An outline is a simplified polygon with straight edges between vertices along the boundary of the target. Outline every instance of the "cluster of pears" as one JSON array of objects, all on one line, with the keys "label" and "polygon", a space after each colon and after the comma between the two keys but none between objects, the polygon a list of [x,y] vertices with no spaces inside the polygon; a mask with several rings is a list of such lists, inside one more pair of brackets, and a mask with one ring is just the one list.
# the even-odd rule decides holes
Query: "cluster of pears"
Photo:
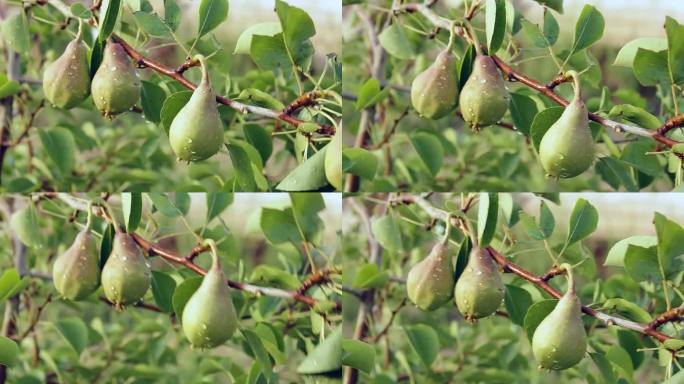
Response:
[{"label": "cluster of pears", "polygon": [[541,368],[553,370],[561,370],[569,368],[580,362],[585,355],[587,346],[586,333],[581,317],[581,304],[575,292],[575,285],[571,268],[567,263],[560,266],[567,271],[568,287],[567,291],[560,299],[554,308],[535,329],[532,340],[532,347],[533,353]]},{"label": "cluster of pears", "polygon": [[464,120],[475,129],[491,125],[499,121],[508,110],[509,102],[509,96],[502,77],[493,59],[489,56],[479,53],[474,61],[471,74],[461,90],[459,97],[458,80],[456,69],[456,59],[451,53],[451,44],[437,56],[434,63],[416,77],[412,83],[411,90],[411,99],[414,109],[422,116],[429,119],[438,119],[450,114],[459,103]]},{"label": "cluster of pears", "polygon": [[96,291],[100,284],[102,285],[106,298],[118,308],[139,301],[149,289],[151,278],[150,269],[140,249],[129,234],[121,232],[116,232],[111,253],[101,272],[99,268],[99,251],[94,237],[91,231],[91,214],[90,209],[87,225],[76,237],[72,245],[55,260],[53,267],[53,281],[56,289],[65,298],[71,300],[82,300]]},{"label": "cluster of pears", "polygon": [[43,88],[46,99],[54,106],[63,109],[70,109],[82,103],[92,93],[93,101],[98,110],[108,117],[127,111],[138,101],[140,92],[140,81],[132,64],[122,46],[110,39],[106,44],[102,61],[91,81],[88,60],[88,50],[82,39],[82,23],[77,34],[57,60],[47,65],[43,77]]},{"label": "cluster of pears", "polygon": [[229,339],[238,327],[238,321],[228,285],[220,264],[215,245],[212,240],[208,240],[212,254],[212,264],[199,287],[193,294],[185,306],[182,313],[182,326],[184,333],[193,347],[205,349],[216,347]]},{"label": "cluster of pears", "polygon": [[582,99],[578,74],[574,71],[568,71],[567,75],[573,77],[574,83],[574,96],[557,121],[546,131],[539,145],[539,154],[542,165],[548,175],[557,178],[572,178],[584,172],[591,166],[595,155],[593,138],[589,128],[588,111],[586,106]]},{"label": "cluster of pears", "polygon": [[475,245],[471,250],[468,262],[457,282],[454,278],[454,269],[451,256],[447,252],[448,243],[446,239],[434,246],[429,255],[409,271],[406,284],[408,297],[411,302],[419,308],[425,310],[433,310],[448,302],[453,296],[460,312],[470,321],[488,316],[494,313],[502,303],[504,295],[504,286],[496,265],[486,251]]}]

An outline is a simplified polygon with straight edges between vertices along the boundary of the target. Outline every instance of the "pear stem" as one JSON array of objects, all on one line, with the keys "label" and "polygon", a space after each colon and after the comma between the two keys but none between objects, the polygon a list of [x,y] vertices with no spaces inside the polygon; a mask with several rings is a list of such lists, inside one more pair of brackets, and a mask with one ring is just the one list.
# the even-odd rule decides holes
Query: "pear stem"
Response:
[{"label": "pear stem", "polygon": [[570,70],[566,72],[566,76],[569,76],[573,78],[573,84],[575,92],[574,95],[574,100],[579,101],[581,101],[581,91],[579,75],[576,71],[572,70]]},{"label": "pear stem", "polygon": [[92,208],[93,204],[92,201],[88,201],[87,206],[87,218],[85,230],[88,231],[90,231],[92,227]]},{"label": "pear stem", "polygon": [[75,39],[79,41],[82,39],[83,23],[82,19],[79,18],[78,21],[79,25],[78,27],[78,31],[76,36]]},{"label": "pear stem", "polygon": [[215,241],[212,239],[208,239],[204,242],[209,246],[212,256],[212,268],[220,270],[220,263],[217,250]]},{"label": "pear stem", "polygon": [[207,67],[206,60],[204,55],[199,54],[194,56],[194,59],[199,61],[201,66],[202,74],[201,82],[207,84],[208,86],[209,82],[209,75]]},{"label": "pear stem", "polygon": [[453,48],[455,41],[456,35],[455,31],[456,25],[455,23],[452,23],[449,32],[450,30],[450,35],[447,47],[446,46],[445,51],[450,52]]},{"label": "pear stem", "polygon": [[575,282],[572,267],[569,263],[564,263],[560,265],[560,268],[565,270],[567,273],[568,289],[567,293],[575,293]]},{"label": "pear stem", "polygon": [[450,236],[452,228],[451,220],[451,216],[449,215],[445,221],[445,232],[444,236],[443,243],[448,243]]},{"label": "pear stem", "polygon": [[469,33],[474,44],[477,56],[483,56],[484,54],[478,38],[475,31],[470,22],[466,21],[465,26]]}]

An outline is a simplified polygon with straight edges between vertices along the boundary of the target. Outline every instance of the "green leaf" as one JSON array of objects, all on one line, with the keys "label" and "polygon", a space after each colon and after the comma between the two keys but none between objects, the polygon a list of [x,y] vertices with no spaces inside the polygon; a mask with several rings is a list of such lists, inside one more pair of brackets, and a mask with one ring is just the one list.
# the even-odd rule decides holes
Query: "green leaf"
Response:
[{"label": "green leaf", "polygon": [[7,46],[21,55],[26,56],[29,51],[31,42],[30,37],[29,26],[27,16],[23,8],[20,8],[19,12],[3,21],[0,29],[0,33]]},{"label": "green leaf", "polygon": [[294,242],[298,242],[302,240],[301,236],[297,228],[296,223],[290,208],[283,210],[268,208],[262,208],[260,219],[260,226],[265,237],[266,237],[270,243],[277,244],[289,241]]},{"label": "green leaf", "polygon": [[668,272],[674,258],[684,254],[684,229],[678,224],[659,213],[656,213],[654,221],[658,240],[657,246],[658,258],[664,270]]},{"label": "green leaf", "polygon": [[319,374],[339,371],[342,366],[342,328],[340,327],[330,333],[325,340],[324,340],[313,349],[300,364],[297,369],[297,373],[306,375]]},{"label": "green leaf", "polygon": [[206,222],[208,223],[215,217],[222,213],[233,201],[234,195],[230,193],[205,193],[206,200],[207,210]]},{"label": "green leaf", "polygon": [[346,173],[350,173],[366,179],[372,180],[375,176],[378,166],[378,160],[376,156],[367,150],[360,148],[345,148],[343,151],[343,171]]},{"label": "green leaf", "polygon": [[589,353],[590,356],[599,370],[603,379],[603,383],[614,383],[618,382],[616,375],[610,362],[605,355],[597,353]]},{"label": "green leaf", "polygon": [[649,323],[652,319],[648,312],[643,309],[636,304],[624,299],[620,298],[613,298],[604,302],[602,308],[606,310],[616,310],[622,315],[626,317],[631,320],[642,323]]},{"label": "green leaf", "polygon": [[105,230],[102,237],[100,244],[100,251],[99,264],[100,270],[103,268],[110,254],[113,245],[113,241],[115,234],[115,230],[114,226],[111,222]]},{"label": "green leaf", "polygon": [[378,37],[381,46],[391,55],[400,59],[408,60],[407,59],[415,58],[416,52],[414,47],[407,35],[404,27],[399,23],[393,23],[381,32]]},{"label": "green leaf", "polygon": [[537,152],[539,151],[539,145],[545,133],[560,117],[564,110],[564,107],[551,107],[541,111],[535,116],[530,129],[530,136],[534,147]]},{"label": "green leaf", "polygon": [[246,141],[258,151],[262,159],[262,163],[265,164],[273,152],[273,147],[272,136],[266,129],[259,125],[253,124],[245,124],[243,127],[243,133]]},{"label": "green leaf", "polygon": [[174,311],[176,314],[176,319],[182,319],[183,310],[188,301],[192,295],[199,287],[203,281],[203,277],[193,277],[186,279],[180,284],[177,287],[174,291],[172,301]]},{"label": "green leaf", "polygon": [[10,220],[10,226],[11,228],[22,243],[29,247],[35,248],[39,248],[43,247],[45,240],[41,230],[38,218],[34,204],[31,201],[27,207],[13,213]]},{"label": "green leaf", "polygon": [[75,4],[71,4],[70,9],[71,14],[76,18],[84,19],[85,20],[91,18],[93,15],[92,11],[84,6],[83,4],[79,3],[73,3]]},{"label": "green leaf", "polygon": [[254,331],[247,329],[242,328],[241,332],[245,337],[249,345],[251,350],[254,354],[258,362],[265,377],[271,377],[273,370],[272,364],[269,355],[264,346],[259,336]]},{"label": "green leaf", "polygon": [[540,4],[548,7],[555,10],[560,13],[562,14],[563,12],[563,0],[535,0],[536,2]]},{"label": "green leaf", "polygon": [[529,308],[533,303],[531,295],[527,290],[516,286],[506,285],[504,300],[505,306],[511,320],[516,324],[524,327],[524,321]]},{"label": "green leaf", "polygon": [[328,147],[324,147],[302,163],[293,170],[277,185],[276,189],[283,191],[308,191],[317,190],[329,184],[325,176],[324,164],[325,160],[325,153]]},{"label": "green leaf", "polygon": [[181,91],[172,94],[168,97],[164,101],[163,105],[160,111],[160,120],[167,134],[168,134],[171,124],[176,115],[188,101],[192,95],[192,91]]},{"label": "green leaf", "polygon": [[536,103],[533,99],[528,96],[516,93],[510,93],[510,110],[512,119],[517,130],[528,136],[530,135],[530,130],[535,117],[537,115],[538,111]]},{"label": "green leaf", "polygon": [[141,102],[145,118],[150,121],[157,123],[161,122],[160,113],[166,98],[166,93],[161,87],[154,83],[143,80],[141,90]]},{"label": "green leaf", "polygon": [[559,26],[555,18],[551,12],[547,8],[544,11],[544,21],[543,32],[546,40],[550,46],[553,46],[557,40],[559,35]]},{"label": "green leaf", "polygon": [[162,19],[155,13],[142,11],[134,13],[134,17],[143,30],[152,36],[159,37],[165,37],[170,34],[170,29],[168,25],[162,21]]},{"label": "green leaf", "polygon": [[112,33],[116,26],[121,7],[121,0],[103,0],[100,10],[99,17],[99,23],[98,40],[103,43]]},{"label": "green leaf", "polygon": [[577,201],[571,215],[567,240],[567,245],[570,245],[577,241],[581,240],[596,230],[598,219],[598,213],[595,207],[592,206],[587,200],[580,198]]},{"label": "green leaf", "polygon": [[364,109],[376,104],[384,98],[389,92],[389,88],[381,89],[380,84],[378,80],[374,78],[370,78],[363,84],[358,92],[357,98],[355,106],[357,110]]},{"label": "green leaf", "polygon": [[656,52],[640,48],[639,48],[635,57],[633,67],[633,72],[639,83],[645,86],[654,86],[660,84],[666,85],[670,83],[670,73],[668,65],[667,51]]},{"label": "green leaf", "polygon": [[88,344],[88,329],[85,324],[80,318],[74,317],[70,317],[59,320],[54,324],[59,331],[75,352],[78,357]]},{"label": "green leaf", "polygon": [[437,332],[430,326],[423,324],[419,324],[415,325],[407,326],[403,328],[408,340],[414,351],[425,365],[427,367],[431,366],[435,360],[439,351],[440,345]]},{"label": "green leaf", "polygon": [[543,233],[545,238],[549,238],[553,232],[555,225],[555,220],[553,214],[546,203],[543,201],[541,202],[540,211],[539,228]]},{"label": "green leaf", "polygon": [[635,245],[640,247],[649,248],[657,245],[658,243],[656,236],[647,236],[639,235],[630,237],[629,237],[619,241],[612,246],[605,260],[604,265],[609,266],[615,266],[624,267],[625,257],[627,250],[630,245]]},{"label": "green leaf", "polygon": [[641,48],[655,52],[667,50],[667,38],[647,37],[641,37],[633,40],[623,46],[618,53],[612,65],[617,66],[632,68],[638,50]]},{"label": "green leaf", "polygon": [[646,248],[631,244],[627,246],[627,248],[624,259],[624,265],[625,271],[635,282],[650,281],[656,282],[662,280],[659,267],[657,247],[654,246]]},{"label": "green leaf", "polygon": [[265,22],[252,25],[243,31],[238,39],[233,54],[250,54],[253,35],[265,36],[269,36],[271,37],[282,32],[281,24],[277,22]]},{"label": "green leaf", "polygon": [[506,8],[503,0],[486,0],[485,23],[485,27],[487,40],[488,52],[489,55],[495,54],[498,51],[502,44],[506,30]]},{"label": "green leaf", "polygon": [[21,278],[18,272],[13,267],[4,271],[0,278],[0,303],[10,298],[16,287],[20,282]]},{"label": "green leaf", "polygon": [[675,84],[682,84],[684,81],[684,26],[678,23],[676,20],[669,16],[666,16],[665,29],[667,35],[668,47],[667,51],[669,67],[671,73],[672,79]]},{"label": "green leaf", "polygon": [[257,186],[251,161],[246,151],[241,146],[234,144],[226,144],[231,160],[234,169],[236,173],[237,184],[239,185],[239,190],[252,192],[257,190]]},{"label": "green leaf", "polygon": [[486,247],[491,241],[493,239],[496,228],[498,215],[498,195],[495,193],[480,193],[479,195],[478,218],[477,227],[479,246],[482,248]]},{"label": "green leaf", "polygon": [[588,47],[597,41],[602,37],[605,25],[604,16],[592,5],[586,4],[583,8],[575,27],[574,43],[569,56]]},{"label": "green leaf", "polygon": [[371,226],[373,234],[378,242],[386,249],[390,251],[400,251],[403,247],[401,233],[399,227],[395,218],[390,215],[385,215],[381,217],[373,219]]},{"label": "green leaf", "polygon": [[318,193],[290,193],[289,195],[292,206],[292,213],[306,240],[311,241],[315,239],[317,234],[321,232],[321,228],[325,227],[318,214],[325,209],[325,205],[322,194]]},{"label": "green leaf", "polygon": [[64,177],[70,176],[75,164],[75,154],[77,149],[74,137],[70,130],[60,127],[56,127],[46,130],[37,130],[44,149],[48,156],[57,167],[60,174]]},{"label": "green leaf", "polygon": [[368,263],[360,266],[357,270],[356,274],[352,283],[352,287],[359,289],[380,288],[384,287],[389,279],[389,275],[387,271],[380,271],[377,265],[372,263]]},{"label": "green leaf", "polygon": [[18,345],[12,340],[4,336],[0,336],[0,365],[4,365],[11,368],[19,361],[19,356],[20,350]]},{"label": "green leaf", "polygon": [[624,185],[626,190],[631,192],[635,192],[639,190],[631,174],[630,166],[620,160],[605,156],[600,158],[596,163],[596,169],[603,179],[615,189],[617,190],[620,185]]},{"label": "green leaf", "polygon": [[410,140],[413,147],[416,151],[421,161],[433,177],[436,176],[442,166],[444,155],[444,149],[439,139],[435,135],[425,132],[420,132],[410,136]]},{"label": "green leaf", "polygon": [[302,9],[289,5],[285,2],[280,0],[276,0],[275,8],[283,31],[282,36],[288,52],[295,58],[302,57],[297,53],[308,49],[309,44],[308,39],[314,36],[316,32],[314,23],[310,16]]},{"label": "green leaf", "polygon": [[542,320],[546,318],[549,313],[554,309],[558,301],[555,299],[546,299],[532,304],[528,309],[524,319],[524,325],[523,327],[529,340],[531,341],[535,330]]},{"label": "green leaf", "polygon": [[21,88],[20,83],[15,80],[9,80],[5,74],[0,73],[0,99],[13,95],[19,92]]},{"label": "green leaf", "polygon": [[164,21],[171,31],[176,31],[180,24],[181,18],[181,10],[176,1],[177,0],[164,0]]},{"label": "green leaf", "polygon": [[181,215],[181,213],[178,209],[170,200],[165,194],[156,192],[149,192],[147,194],[156,209],[166,216],[171,217],[176,217]]},{"label": "green leaf", "polygon": [[173,310],[172,300],[176,286],[176,282],[172,277],[165,273],[157,271],[152,271],[151,289],[156,303],[160,309],[168,313],[172,312]]},{"label": "green leaf", "polygon": [[138,192],[129,193],[131,192],[121,193],[122,208],[127,232],[132,234],[137,229],[141,221],[142,209],[142,194]]},{"label": "green leaf", "polygon": [[369,374],[372,372],[375,359],[375,350],[370,344],[357,340],[343,340],[342,345],[342,364],[360,370]]},{"label": "green leaf", "polygon": [[229,5],[227,0],[202,0],[200,4],[199,11],[198,38],[200,38],[221,24],[228,16]]}]

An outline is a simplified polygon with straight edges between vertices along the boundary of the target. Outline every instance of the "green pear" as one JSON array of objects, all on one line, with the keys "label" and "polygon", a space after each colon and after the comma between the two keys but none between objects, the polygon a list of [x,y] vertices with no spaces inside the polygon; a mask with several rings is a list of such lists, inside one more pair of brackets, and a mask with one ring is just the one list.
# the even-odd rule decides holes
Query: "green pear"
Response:
[{"label": "green pear", "polygon": [[509,95],[500,72],[498,70],[494,61],[490,56],[482,55],[478,55],[474,61],[472,71],[468,79],[461,90],[460,99],[460,110],[465,121],[472,127],[477,130],[482,127],[488,126],[497,123],[504,115],[508,109],[509,105]]},{"label": "green pear", "polygon": [[502,302],[504,295],[504,285],[496,264],[489,255],[487,251],[476,246],[471,249],[468,262],[463,272],[457,281],[455,287],[455,300],[459,310],[467,320],[472,320],[488,316],[492,314],[498,309]]},{"label": "green pear", "polygon": [[91,90],[94,103],[98,110],[108,117],[127,111],[138,101],[140,94],[140,81],[134,67],[122,45],[109,39],[104,50],[104,56],[102,61],[92,80]]},{"label": "green pear", "polygon": [[186,104],[177,114],[172,121],[169,131],[169,137],[171,146],[178,159],[186,162],[204,160],[216,154],[223,144],[223,127],[220,119],[215,95],[211,88],[207,66],[204,57],[198,55],[197,57],[201,63],[202,69],[202,77],[201,81]]},{"label": "green pear", "polygon": [[112,250],[110,255],[102,270],[101,280],[105,295],[109,301],[113,303],[117,308],[134,303],[142,299],[150,287],[151,279],[151,275],[150,268],[142,252],[134,240],[128,233],[117,232],[114,238]]},{"label": "green pear", "polygon": [[558,120],[549,128],[542,138],[539,147],[539,154],[542,165],[548,175],[558,178],[569,178],[577,176],[587,170],[591,165],[595,157],[594,142],[589,128],[588,111],[582,99],[578,80],[575,81],[575,96],[565,109]]},{"label": "green pear", "polygon": [[231,337],[237,328],[238,321],[228,286],[215,249],[212,245],[212,266],[204,277],[200,286],[193,294],[183,309],[182,318],[182,326],[184,333],[194,348],[213,348],[222,344]]},{"label": "green pear", "polygon": [[532,339],[532,348],[534,356],[542,368],[554,370],[562,370],[574,366],[582,360],[586,352],[587,345],[585,329],[581,317],[581,304],[575,292],[575,286],[570,267],[564,264],[568,273],[568,291],[560,298],[555,307],[539,325],[535,330]]},{"label": "green pear", "polygon": [[90,89],[90,79],[88,59],[88,50],[81,38],[81,29],[79,28],[78,34],[67,46],[64,51],[57,60],[46,66],[43,76],[43,90],[46,98],[50,104],[58,108],[65,109],[70,109],[82,103],[88,96]]},{"label": "green pear", "polygon": [[343,177],[342,170],[342,136],[341,127],[338,128],[327,146],[330,148],[326,153],[324,164],[326,177],[332,186],[338,190],[342,190],[342,181]]},{"label": "green pear", "polygon": [[56,290],[65,298],[71,300],[80,300],[90,295],[98,288],[100,276],[99,261],[99,254],[96,239],[92,234],[89,227],[78,233],[73,243],[66,252],[59,256],[55,261],[53,267],[53,280]]},{"label": "green pear", "polygon": [[458,81],[456,77],[456,59],[450,52],[450,47],[440,53],[435,60],[428,68],[417,76],[412,83],[411,90],[411,99],[414,109],[422,116],[429,119],[438,119],[445,116],[456,108],[458,97]]},{"label": "green pear", "polygon": [[414,266],[408,273],[406,284],[408,297],[411,302],[419,308],[423,310],[434,310],[450,300],[453,294],[454,280],[454,270],[451,258],[447,251],[448,244],[445,240],[435,245],[428,256],[423,260]]}]

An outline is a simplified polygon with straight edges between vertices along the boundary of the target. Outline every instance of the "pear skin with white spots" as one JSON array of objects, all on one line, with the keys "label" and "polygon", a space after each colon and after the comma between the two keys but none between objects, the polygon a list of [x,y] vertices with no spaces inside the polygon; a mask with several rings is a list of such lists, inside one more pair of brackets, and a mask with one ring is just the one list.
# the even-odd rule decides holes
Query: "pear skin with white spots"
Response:
[{"label": "pear skin with white spots", "polygon": [[182,318],[182,330],[193,347],[205,349],[213,348],[222,344],[231,337],[237,328],[238,322],[237,317],[225,276],[219,263],[218,256],[214,254],[212,265],[204,277],[200,286],[193,294],[183,309]]},{"label": "pear skin with white spots", "polygon": [[499,122],[509,108],[509,95],[500,72],[498,70],[494,61],[490,56],[482,55],[478,55],[474,61],[472,71],[461,91],[460,98],[460,110],[465,121],[473,128],[477,130],[483,127],[489,126]]},{"label": "pear skin with white spots", "polygon": [[411,99],[414,109],[423,117],[430,119],[438,119],[445,116],[455,109],[458,101],[458,81],[456,77],[456,59],[448,50],[444,50],[437,57],[434,63],[416,77],[412,83],[411,90]]},{"label": "pear skin with white spots", "polygon": [[132,63],[122,45],[111,40],[109,40],[105,46],[103,59],[99,67],[92,80],[91,91],[94,103],[98,110],[104,115],[109,117],[129,110],[138,100],[140,96],[140,80]]},{"label": "pear skin with white spots", "polygon": [[423,310],[433,310],[438,308],[450,300],[453,294],[454,280],[454,269],[451,258],[447,251],[447,242],[440,242],[433,247],[430,253],[427,257],[417,264],[409,271],[406,284],[408,297],[411,302],[419,308]]},{"label": "pear skin with white spots", "polygon": [[575,292],[574,284],[571,280],[569,290],[563,295],[554,308],[535,329],[532,339],[532,351],[541,368],[552,370],[562,370],[572,367],[581,361],[586,353],[587,346],[586,333],[581,317],[581,304]]},{"label": "pear skin with white spots", "polygon": [[80,31],[76,38],[69,43],[58,59],[47,65],[43,74],[43,90],[45,97],[50,104],[58,108],[68,110],[82,103],[89,95],[91,82],[89,73],[88,52],[87,48],[81,39]]},{"label": "pear skin with white spots", "polygon": [[88,228],[79,232],[71,246],[62,254],[56,259],[53,265],[53,283],[58,292],[65,298],[71,300],[81,300],[87,297],[94,292],[98,288],[100,280],[99,257],[99,253],[96,240]]},{"label": "pear skin with white spots", "polygon": [[454,295],[457,306],[459,310],[467,320],[472,320],[482,318],[493,314],[500,306],[503,300],[504,294],[504,285],[496,264],[485,250],[478,247],[473,247],[470,253],[468,262],[463,272],[456,282]]},{"label": "pear skin with white spots", "polygon": [[133,304],[142,299],[150,287],[151,279],[151,275],[150,268],[141,250],[135,241],[129,234],[121,232],[117,232],[114,238],[112,250],[110,255],[102,270],[101,280],[106,298],[117,307],[120,308],[125,305]]},{"label": "pear skin with white spots", "polygon": [[189,100],[180,110],[174,118],[169,129],[169,138],[172,149],[178,160],[189,162],[201,161],[209,158],[218,152],[223,144],[223,126],[220,119],[216,100],[216,96],[211,87],[208,72],[204,58],[200,58],[202,69],[202,79]]}]

